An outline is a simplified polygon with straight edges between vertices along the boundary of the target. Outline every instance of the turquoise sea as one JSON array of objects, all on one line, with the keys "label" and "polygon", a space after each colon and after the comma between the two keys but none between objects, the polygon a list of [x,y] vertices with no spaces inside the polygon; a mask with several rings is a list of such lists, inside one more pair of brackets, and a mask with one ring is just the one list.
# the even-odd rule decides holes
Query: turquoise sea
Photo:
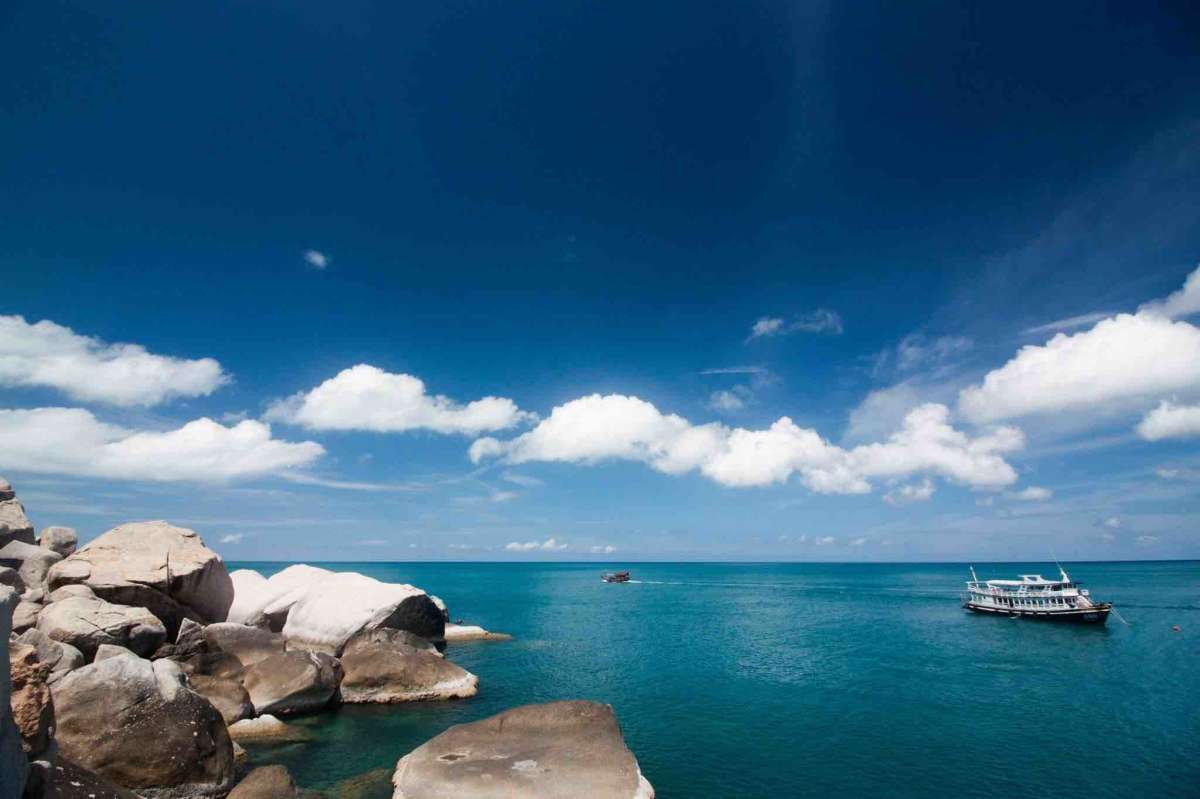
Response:
[{"label": "turquoise sea", "polygon": [[[483,642],[451,647],[448,656],[480,677],[480,694],[467,701],[382,707],[349,707],[295,720],[315,734],[315,743],[252,749],[253,761],[286,763],[303,787],[347,797],[388,797],[387,776],[399,757],[452,724],[479,719],[516,705],[565,698],[587,698],[613,704],[631,748],[661,799],[684,797],[986,797],[1046,794],[1085,797],[1200,797],[1200,561],[1068,564],[1072,577],[1088,586],[1096,599],[1113,601],[1128,625],[1113,616],[1103,629],[971,616],[959,607],[958,595],[968,574],[965,564],[608,564],[632,569],[635,583],[604,585],[597,564],[336,563],[327,568],[359,571],[383,580],[411,582],[447,600],[452,617],[515,635],[513,642]],[[975,564],[981,579],[1054,572],[1052,564]],[[240,564],[269,574],[288,564]]]}]

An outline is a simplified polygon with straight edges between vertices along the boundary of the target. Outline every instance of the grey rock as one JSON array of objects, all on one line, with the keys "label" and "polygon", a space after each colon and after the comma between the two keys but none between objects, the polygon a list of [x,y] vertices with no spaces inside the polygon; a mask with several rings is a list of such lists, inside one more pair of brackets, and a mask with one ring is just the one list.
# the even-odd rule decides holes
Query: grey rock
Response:
[{"label": "grey rock", "polygon": [[229,622],[209,624],[202,632],[210,649],[214,649],[234,655],[247,667],[267,658],[285,652],[285,641],[281,635],[265,629]]},{"label": "grey rock", "polygon": [[22,600],[14,611],[12,622],[12,628],[13,632],[22,633],[34,627],[43,608],[42,604]]},{"label": "grey rock", "polygon": [[72,597],[77,597],[94,598],[95,594],[88,586],[81,584],[73,584],[69,585],[65,585],[51,592],[48,597],[50,603],[57,602]]},{"label": "grey rock", "polygon": [[24,583],[21,579],[17,569],[5,566],[0,566],[0,586],[6,586],[15,589],[18,595],[22,593],[26,590]]},{"label": "grey rock", "polygon": [[97,649],[93,659],[93,663],[98,663],[111,658],[125,657],[138,658],[138,656],[125,647],[111,644],[100,644]]},{"label": "grey rock", "polygon": [[167,660],[152,661],[121,655],[73,671],[52,688],[58,723],[56,738],[63,756],[124,788],[153,799],[224,796],[232,786],[235,771],[232,744],[221,716],[208,700],[187,688],[186,678],[175,663]]},{"label": "grey rock", "polygon": [[209,676],[202,674],[191,674],[188,679],[189,688],[209,700],[222,716],[228,726],[243,719],[251,718],[256,714],[247,692],[240,681],[236,679]]},{"label": "grey rock", "polygon": [[270,714],[264,714],[255,718],[242,720],[229,725],[229,735],[236,741],[255,741],[280,743],[287,742],[301,742],[310,740],[309,734],[302,729],[289,725]]},{"label": "grey rock", "polygon": [[96,774],[83,768],[60,756],[50,772],[51,776],[43,799],[138,799],[133,794],[117,786]]},{"label": "grey rock", "polygon": [[475,676],[428,649],[411,646],[398,635],[388,636],[401,631],[376,630],[354,636],[346,646],[341,659],[344,675],[341,686],[342,701],[349,703],[387,703],[464,698],[476,695],[478,680]]},{"label": "grey rock", "polygon": [[28,518],[22,505],[10,489],[0,494],[8,495],[7,499],[0,500],[0,546],[16,541],[28,544],[35,544],[33,525]]},{"label": "grey rock", "polygon": [[296,799],[299,795],[295,782],[286,767],[281,765],[269,765],[253,769],[234,789],[229,795],[229,799]]},{"label": "grey rock", "polygon": [[243,682],[257,713],[290,714],[314,711],[324,708],[336,695],[342,676],[342,669],[338,660],[327,654],[292,650],[271,656],[247,668]]},{"label": "grey rock", "polygon": [[43,589],[46,582],[47,574],[52,566],[62,560],[62,555],[37,546],[19,541],[11,541],[0,547],[0,566],[16,568],[28,591]]},{"label": "grey rock", "polygon": [[518,796],[542,799],[653,799],[654,790],[641,774],[636,760],[625,744],[615,716],[610,706],[584,701],[569,701],[522,706],[474,723],[453,726],[402,758],[393,774],[394,799],[429,799],[452,796],[458,799],[499,799]]},{"label": "grey rock", "polygon": [[15,494],[10,483],[7,479],[0,477],[0,501],[10,500],[14,498]]},{"label": "grey rock", "polygon": [[39,545],[56,553],[64,558],[74,553],[78,544],[78,536],[74,528],[59,526],[51,526],[43,529],[39,538]]},{"label": "grey rock", "polygon": [[8,586],[0,586],[0,798],[13,799],[22,795],[28,772],[28,760],[23,748],[21,735],[14,721],[11,708],[11,690],[9,648],[11,616],[18,602],[17,592]]},{"label": "grey rock", "polygon": [[233,597],[232,584],[224,564],[216,553],[206,547],[194,530],[172,526],[164,520],[124,524],[109,531],[87,544],[51,569],[49,580],[51,591],[67,584],[85,583],[100,597],[111,602],[147,607],[164,621],[173,637],[184,617],[206,622],[224,621]]},{"label": "grey rock", "polygon": [[49,683],[52,685],[68,673],[84,665],[84,656],[78,649],[68,644],[55,641],[38,629],[34,628],[26,631],[14,639],[15,643],[33,646],[37,651],[39,661],[50,666]]},{"label": "grey rock", "polygon": [[46,606],[38,616],[37,628],[52,639],[72,645],[83,653],[86,659],[90,659],[101,644],[113,644],[126,647],[140,655],[147,655],[153,652],[165,638],[165,629],[159,620],[146,609],[116,605],[94,598],[73,597]]}]

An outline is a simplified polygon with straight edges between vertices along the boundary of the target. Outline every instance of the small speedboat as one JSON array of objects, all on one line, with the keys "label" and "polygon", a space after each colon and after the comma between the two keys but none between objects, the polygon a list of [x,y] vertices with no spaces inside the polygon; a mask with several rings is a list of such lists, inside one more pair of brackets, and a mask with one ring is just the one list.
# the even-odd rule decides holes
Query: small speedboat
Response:
[{"label": "small speedboat", "polygon": [[602,574],[601,580],[607,583],[622,583],[629,582],[631,578],[629,571],[619,571],[621,572],[608,573]]}]

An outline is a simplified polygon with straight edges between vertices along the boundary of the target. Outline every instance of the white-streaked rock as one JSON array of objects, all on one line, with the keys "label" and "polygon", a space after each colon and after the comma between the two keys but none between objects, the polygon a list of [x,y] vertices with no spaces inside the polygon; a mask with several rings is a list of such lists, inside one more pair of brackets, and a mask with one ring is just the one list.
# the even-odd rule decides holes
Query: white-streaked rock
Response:
[{"label": "white-streaked rock", "polygon": [[[272,630],[281,631],[285,625],[290,610],[305,593],[334,573],[328,570],[303,564],[295,564],[284,569],[268,578],[268,596],[261,610],[263,622]],[[259,620],[255,618],[253,626],[259,626]]]},{"label": "white-streaked rock", "polygon": [[511,640],[512,636],[504,633],[491,632],[477,625],[445,624],[444,640],[447,644],[481,640]]},{"label": "white-streaked rock", "polygon": [[101,644],[112,644],[128,648],[140,655],[150,655],[163,641],[167,633],[161,622],[145,608],[136,608],[112,604],[97,598],[72,597],[45,607],[38,616],[37,628],[54,640],[69,644],[82,652],[89,660]]},{"label": "white-streaked rock", "polygon": [[348,640],[357,632],[383,627],[405,630],[425,638],[441,639],[444,629],[444,622],[440,611],[424,591],[411,585],[384,583],[357,573],[338,573],[322,579],[307,590],[290,610],[283,632],[289,646],[339,654]]},{"label": "white-streaked rock", "polygon": [[520,796],[541,799],[654,799],[654,790],[641,773],[635,758],[625,744],[617,721],[610,706],[584,701],[565,701],[519,707],[477,722],[453,726],[399,760],[393,776],[394,799],[432,799],[451,796],[457,799],[501,799]]},{"label": "white-streaked rock", "polygon": [[266,621],[262,611],[271,597],[271,593],[267,579],[257,571],[246,569],[240,569],[230,572],[230,579],[233,586],[233,600],[228,612],[226,621],[251,626],[265,626]]},{"label": "white-streaked rock", "polygon": [[[110,601],[132,604],[133,600],[162,616],[169,611],[178,618],[162,618],[173,634],[190,611],[206,622],[224,621],[233,599],[233,587],[224,564],[216,553],[206,547],[194,530],[174,526],[164,521],[126,523],[101,535],[52,568],[49,579],[51,590],[70,583],[85,583],[100,597]],[[155,605],[155,598],[147,596],[147,588],[165,597],[160,607]]]}]

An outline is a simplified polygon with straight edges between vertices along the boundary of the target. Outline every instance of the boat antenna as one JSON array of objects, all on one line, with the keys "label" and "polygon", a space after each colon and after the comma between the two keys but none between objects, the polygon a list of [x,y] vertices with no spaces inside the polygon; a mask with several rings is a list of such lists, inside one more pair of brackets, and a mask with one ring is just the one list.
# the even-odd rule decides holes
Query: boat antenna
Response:
[{"label": "boat antenna", "polygon": [[1056,565],[1060,571],[1060,576],[1067,582],[1071,581],[1068,575],[1065,570],[1059,562],[1052,547],[1052,557]]},{"label": "boat antenna", "polygon": [[978,582],[978,579],[975,572],[973,565],[969,566],[969,567],[972,577],[973,582]]}]

